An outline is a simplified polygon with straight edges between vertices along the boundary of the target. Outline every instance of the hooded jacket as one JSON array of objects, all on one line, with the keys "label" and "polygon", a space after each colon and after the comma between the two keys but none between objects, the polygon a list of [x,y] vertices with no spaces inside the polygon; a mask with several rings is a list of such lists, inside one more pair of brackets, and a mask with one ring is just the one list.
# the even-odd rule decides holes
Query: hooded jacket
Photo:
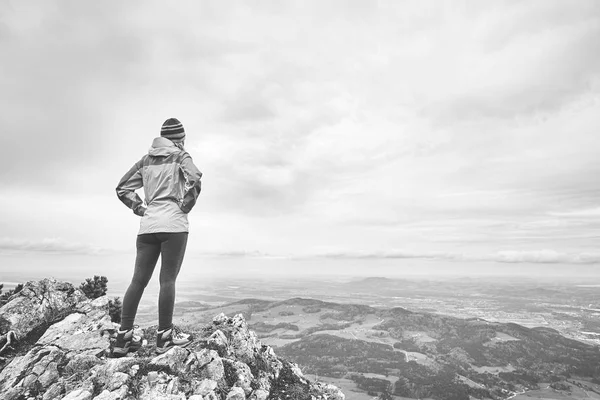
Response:
[{"label": "hooded jacket", "polygon": [[[163,137],[156,137],[153,142],[148,154],[144,155],[121,179],[116,189],[118,198],[137,215],[141,216],[139,234],[163,232],[189,232],[189,225],[187,215],[194,206],[201,189],[201,180],[202,174],[194,164],[190,155],[185,151],[176,146],[172,141]],[[145,205],[135,190],[144,187]]]}]

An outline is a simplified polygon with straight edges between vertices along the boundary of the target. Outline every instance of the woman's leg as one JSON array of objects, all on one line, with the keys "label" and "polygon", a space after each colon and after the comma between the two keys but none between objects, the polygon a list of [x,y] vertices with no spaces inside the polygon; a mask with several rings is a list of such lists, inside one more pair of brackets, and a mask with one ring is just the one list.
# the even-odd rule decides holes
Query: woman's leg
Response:
[{"label": "woman's leg", "polygon": [[161,258],[162,262],[160,276],[159,309],[159,330],[167,329],[171,327],[175,298],[175,289],[176,279],[179,273],[183,260],[187,244],[188,232],[181,233],[165,233],[159,234],[162,241],[161,250]]},{"label": "woman's leg", "polygon": [[121,330],[124,330],[133,328],[134,321],[142,294],[152,276],[155,267],[161,250],[161,242],[155,236],[155,234],[142,234],[137,237],[136,245],[137,253],[133,277],[123,299],[121,318]]}]

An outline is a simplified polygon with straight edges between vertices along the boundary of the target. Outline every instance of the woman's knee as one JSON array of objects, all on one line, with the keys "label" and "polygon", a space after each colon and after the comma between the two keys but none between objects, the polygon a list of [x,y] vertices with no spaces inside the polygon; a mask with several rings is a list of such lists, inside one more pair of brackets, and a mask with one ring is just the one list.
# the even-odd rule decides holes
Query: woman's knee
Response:
[{"label": "woman's knee", "polygon": [[137,278],[133,277],[135,278],[132,278],[130,285],[131,288],[139,290],[144,290],[148,284],[149,281],[147,280]]},{"label": "woman's knee", "polygon": [[176,281],[175,279],[167,278],[161,278],[160,281],[160,285],[161,289],[166,288],[174,288],[176,283]]}]

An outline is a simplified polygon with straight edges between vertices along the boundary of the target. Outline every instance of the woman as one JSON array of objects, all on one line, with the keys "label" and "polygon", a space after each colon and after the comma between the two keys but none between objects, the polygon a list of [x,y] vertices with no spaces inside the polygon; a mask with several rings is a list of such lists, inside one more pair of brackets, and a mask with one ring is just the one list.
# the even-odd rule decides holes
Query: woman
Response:
[{"label": "woman", "polygon": [[[162,125],[160,137],[155,138],[148,153],[129,170],[120,181],[116,189],[118,198],[136,214],[141,217],[140,227],[136,243],[137,253],[133,277],[123,299],[121,321],[113,351],[113,356],[118,357],[125,356],[128,352],[138,350],[141,345],[141,339],[133,335],[134,320],[142,294],[150,279],[160,254],[161,258],[158,329],[157,334],[157,352],[162,354],[174,346],[186,346],[193,340],[192,335],[183,333],[173,327],[172,320],[175,297],[175,284],[183,259],[186,247],[189,227],[187,214],[191,211],[201,190],[201,173],[194,164],[191,157],[184,149],[185,131],[180,121],[175,118],[170,118]],[[144,187],[146,206],[134,190]]]}]

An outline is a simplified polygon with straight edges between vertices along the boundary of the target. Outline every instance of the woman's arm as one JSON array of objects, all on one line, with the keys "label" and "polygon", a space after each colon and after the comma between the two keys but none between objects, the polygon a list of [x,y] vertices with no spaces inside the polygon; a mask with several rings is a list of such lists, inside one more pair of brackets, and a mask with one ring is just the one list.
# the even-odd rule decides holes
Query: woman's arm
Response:
[{"label": "woman's arm", "polygon": [[116,188],[116,192],[118,197],[127,207],[131,208],[136,215],[143,216],[146,208],[143,206],[143,202],[135,190],[141,188],[143,184],[141,169],[142,165],[142,160],[139,160],[121,179]]},{"label": "woman's arm", "polygon": [[186,181],[185,184],[185,190],[183,200],[181,206],[181,210],[185,213],[189,213],[194,206],[198,196],[201,191],[201,180],[202,174],[195,165],[191,157],[188,153],[185,153],[180,165],[181,170],[183,173]]}]

